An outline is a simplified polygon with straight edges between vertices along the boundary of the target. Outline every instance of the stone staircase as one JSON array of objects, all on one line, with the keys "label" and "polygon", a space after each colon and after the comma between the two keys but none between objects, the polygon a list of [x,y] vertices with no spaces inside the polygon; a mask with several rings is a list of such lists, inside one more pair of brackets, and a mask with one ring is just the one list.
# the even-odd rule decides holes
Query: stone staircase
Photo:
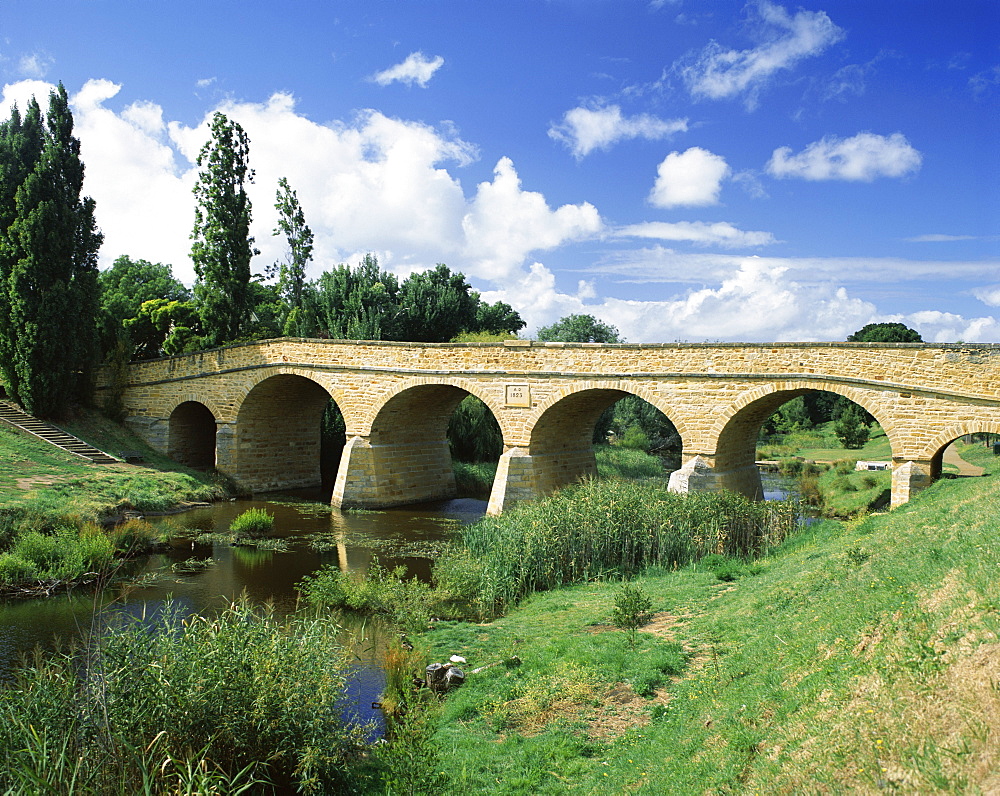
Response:
[{"label": "stone staircase", "polygon": [[117,464],[119,460],[50,424],[25,413],[9,402],[0,400],[0,420],[95,464]]}]

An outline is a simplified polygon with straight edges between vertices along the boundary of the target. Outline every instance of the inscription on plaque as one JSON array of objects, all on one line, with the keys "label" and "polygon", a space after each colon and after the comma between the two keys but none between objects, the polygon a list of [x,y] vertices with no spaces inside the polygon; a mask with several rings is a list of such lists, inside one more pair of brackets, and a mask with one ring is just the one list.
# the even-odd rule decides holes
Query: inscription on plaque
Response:
[{"label": "inscription on plaque", "polygon": [[516,385],[507,384],[506,387],[506,405],[510,407],[521,407],[530,408],[531,401],[529,385],[524,384]]}]

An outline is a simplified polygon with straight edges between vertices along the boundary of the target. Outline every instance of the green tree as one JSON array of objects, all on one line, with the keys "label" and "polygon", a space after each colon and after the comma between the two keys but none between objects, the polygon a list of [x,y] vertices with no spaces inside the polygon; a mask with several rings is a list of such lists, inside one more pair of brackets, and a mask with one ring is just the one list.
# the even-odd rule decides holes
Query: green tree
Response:
[{"label": "green tree", "polygon": [[562,318],[551,325],[540,328],[537,332],[537,339],[546,342],[577,342],[620,343],[624,342],[617,328],[599,321],[593,315],[585,314],[572,314]]},{"label": "green tree", "polygon": [[870,436],[870,428],[864,421],[858,407],[852,403],[842,413],[839,420],[834,424],[834,432],[845,448],[850,449],[860,449],[867,443]]},{"label": "green tree", "polygon": [[135,317],[125,320],[123,324],[126,336],[133,346],[133,357],[140,360],[181,353],[199,347],[201,340],[200,316],[194,302],[156,298],[143,303]]},{"label": "green tree", "polygon": [[178,280],[174,278],[169,265],[138,259],[134,260],[125,254],[116,259],[112,266],[99,274],[101,342],[102,352],[109,352],[114,346],[127,320],[136,318],[143,303],[157,299],[173,302],[183,302],[191,299],[190,291]]},{"label": "green tree", "polygon": [[355,269],[342,265],[324,273],[306,289],[304,296],[304,315],[300,325],[310,334],[317,334],[334,339],[398,339],[394,333],[398,325],[399,311],[398,297],[399,285],[395,277],[381,270],[376,257],[368,253]]},{"label": "green tree", "polygon": [[191,254],[197,276],[194,290],[208,346],[217,346],[239,339],[247,328],[252,307],[250,302],[251,258],[260,252],[253,247],[254,238],[249,235],[252,212],[251,204],[244,185],[253,182],[254,172],[248,168],[249,140],[242,126],[216,111],[211,122],[211,138],[200,151],[197,161],[200,170],[194,190],[196,205]]},{"label": "green tree", "polygon": [[278,227],[274,230],[274,235],[284,235],[288,245],[285,261],[276,263],[271,267],[271,274],[277,276],[277,290],[288,309],[286,317],[296,310],[302,307],[306,268],[312,256],[314,236],[305,219],[295,191],[291,189],[286,178],[282,177],[279,181],[275,207],[279,213]]},{"label": "green tree", "polygon": [[446,265],[439,264],[433,269],[412,274],[400,285],[399,300],[399,325],[394,331],[394,339],[418,342],[447,342],[463,331],[475,330],[480,294],[473,292],[462,273],[452,273]]},{"label": "green tree", "polygon": [[97,255],[102,239],[94,218],[94,200],[81,196],[84,174],[79,141],[73,134],[73,120],[65,87],[61,84],[51,92],[44,124],[36,101],[32,101],[23,120],[15,109],[0,133],[3,151],[0,195],[8,205],[1,211],[4,225],[0,242],[3,276],[3,370],[11,395],[32,413],[45,417],[62,415],[72,401],[89,399],[98,352],[97,319],[99,297]]},{"label": "green tree", "polygon": [[890,323],[871,323],[846,338],[850,342],[898,342],[902,343],[923,342],[920,334],[915,330],[900,323],[894,322]]}]

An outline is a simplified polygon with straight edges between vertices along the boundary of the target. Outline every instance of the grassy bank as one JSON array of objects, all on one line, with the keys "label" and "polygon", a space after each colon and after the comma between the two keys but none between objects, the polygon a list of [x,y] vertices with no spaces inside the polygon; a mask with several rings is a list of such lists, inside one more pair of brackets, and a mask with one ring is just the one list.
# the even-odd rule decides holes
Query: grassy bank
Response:
[{"label": "grassy bank", "polygon": [[208,474],[181,466],[154,450],[122,427],[95,413],[82,415],[74,422],[64,424],[65,429],[98,448],[116,454],[122,450],[138,451],[145,457],[142,465],[94,465],[31,436],[0,425],[0,509],[16,508],[47,515],[73,516],[94,521],[126,511],[164,511],[182,503],[217,499],[227,494],[227,485]]},{"label": "grassy bank", "polygon": [[150,529],[134,522],[118,529],[104,528],[102,522],[129,512],[162,512],[183,504],[218,499],[229,494],[225,482],[204,473],[182,467],[152,449],[122,427],[97,414],[83,414],[64,428],[96,447],[114,453],[123,450],[140,451],[146,462],[141,466],[124,464],[94,465],[30,435],[0,425],[0,594],[28,596],[50,593],[80,583],[103,579],[118,567],[122,557],[146,550],[155,539]]},{"label": "grassy bank", "polygon": [[754,564],[725,569],[716,558],[667,572],[648,571],[636,581],[652,599],[654,614],[633,654],[624,633],[611,625],[617,583],[598,582],[535,593],[503,618],[485,625],[441,623],[425,637],[433,660],[461,654],[472,668],[517,658],[520,666],[501,663],[475,675],[447,701],[435,738],[445,792],[524,794],[598,793],[993,792],[1000,786],[993,763],[1000,752],[1000,612],[1000,534],[1000,480],[986,478],[942,480],[900,510],[850,523],[821,521],[794,537]]}]

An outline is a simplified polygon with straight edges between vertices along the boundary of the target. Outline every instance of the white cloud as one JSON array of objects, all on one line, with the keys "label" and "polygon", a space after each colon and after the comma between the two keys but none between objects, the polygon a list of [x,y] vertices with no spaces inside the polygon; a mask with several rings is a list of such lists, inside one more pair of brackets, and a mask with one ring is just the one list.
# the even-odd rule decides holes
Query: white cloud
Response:
[{"label": "white cloud", "polygon": [[731,273],[716,286],[693,290],[665,301],[632,301],[608,299],[600,307],[601,317],[619,328],[625,338],[631,342],[728,340],[733,341],[760,341],[845,339],[847,335],[871,320],[877,312],[874,305],[848,295],[845,289],[834,284],[804,285],[791,280],[785,269],[756,258],[744,258],[736,271]]},{"label": "white cloud", "polygon": [[206,88],[210,86],[216,82],[217,78],[213,76],[208,78],[198,79],[196,82],[196,88]]},{"label": "white cloud", "polygon": [[481,183],[462,224],[466,245],[465,255],[474,266],[476,274],[491,279],[508,278],[524,261],[530,252],[554,248],[564,243],[593,236],[601,231],[603,224],[595,207],[590,204],[566,205],[551,211],[542,193],[522,191],[519,178],[509,158],[502,158],[495,167],[493,181]]},{"label": "white cloud", "polygon": [[[529,276],[529,255],[599,234],[604,226],[596,209],[587,203],[550,207],[542,193],[524,190],[513,162],[503,157],[497,163],[492,180],[481,183],[469,197],[451,171],[475,161],[479,152],[449,128],[437,129],[421,123],[392,119],[376,111],[363,111],[349,121],[318,124],[297,112],[293,96],[278,92],[262,103],[226,101],[208,111],[198,125],[189,126],[167,119],[159,104],[139,101],[117,110],[110,107],[122,87],[108,80],[90,80],[71,100],[86,169],[85,191],[97,201],[97,222],[106,236],[100,259],[104,268],[121,254],[172,264],[176,276],[189,284],[195,278],[189,254],[194,205],[192,189],[198,173],[194,161],[209,136],[208,124],[216,108],[243,126],[250,140],[250,165],[256,172],[256,183],[246,186],[253,204],[252,234],[263,253],[252,263],[256,273],[284,254],[284,242],[271,234],[276,224],[275,189],[283,175],[296,190],[316,239],[311,277],[341,262],[355,262],[364,252],[376,252],[385,267],[404,274],[444,262],[475,280],[514,283]],[[45,100],[52,85],[33,80],[4,87],[4,103],[19,100],[21,108],[32,93]]]},{"label": "white cloud", "polygon": [[24,80],[13,84],[4,84],[2,104],[4,117],[8,117],[11,109],[15,104],[22,114],[32,96],[37,100],[44,114],[50,92],[55,89],[55,85],[41,80]]},{"label": "white cloud", "polygon": [[759,92],[777,72],[792,68],[802,59],[817,55],[844,36],[843,30],[834,25],[825,12],[800,10],[793,16],[785,9],[764,0],[757,5],[762,42],[753,49],[739,50],[725,49],[714,40],[689,64],[679,68],[692,96],[720,100],[746,92],[748,106],[755,106]]},{"label": "white cloud", "polygon": [[972,240],[976,240],[978,236],[961,235],[937,234],[934,233],[930,234],[925,234],[904,239],[905,241],[918,243],[929,242],[951,242]]},{"label": "white cloud", "polygon": [[771,233],[762,231],[744,231],[727,222],[648,222],[618,228],[614,234],[618,237],[633,237],[671,241],[687,241],[703,246],[714,245],[729,248],[770,245],[777,242]]},{"label": "white cloud", "polygon": [[606,150],[619,141],[636,138],[658,140],[689,129],[687,119],[664,120],[646,113],[626,118],[617,104],[597,107],[576,107],[566,112],[561,123],[550,127],[548,133],[551,138],[566,145],[577,159],[581,159],[596,149]]},{"label": "white cloud", "polygon": [[[896,285],[911,281],[948,281],[981,279],[982,274],[1000,272],[1000,260],[923,260],[883,257],[753,257],[773,268],[782,268],[795,279],[806,284],[835,280],[842,285]],[[707,280],[721,280],[734,270],[740,268],[745,256],[711,252],[684,252],[661,246],[610,252],[601,260],[582,270],[588,273],[606,275],[637,283],[669,282],[702,284]]]},{"label": "white cloud", "polygon": [[410,85],[416,84],[424,88],[433,75],[444,63],[444,57],[438,56],[427,58],[422,52],[418,51],[412,53],[402,62],[372,76],[372,80],[378,84],[384,86],[394,82],[400,82]]},{"label": "white cloud", "polygon": [[1000,285],[992,285],[977,288],[972,291],[973,295],[982,302],[989,306],[1000,306]]},{"label": "white cloud", "polygon": [[717,204],[722,182],[731,172],[724,158],[699,147],[693,147],[683,152],[672,152],[658,165],[658,175],[649,198],[650,203],[656,207],[667,208],[679,206],[700,206]]},{"label": "white cloud", "polygon": [[918,331],[926,342],[1000,342],[1000,321],[991,316],[970,319],[953,313],[928,310],[900,316],[889,316],[886,320],[902,322]]},{"label": "white cloud", "polygon": [[43,79],[48,73],[55,61],[53,57],[44,53],[35,52],[29,55],[22,56],[18,62],[18,71],[27,78],[32,79]]},{"label": "white cloud", "polygon": [[871,181],[878,177],[900,177],[919,170],[923,157],[908,141],[902,133],[883,136],[867,132],[863,132],[844,140],[831,135],[810,144],[800,153],[793,155],[790,147],[783,147],[775,150],[767,166],[768,173],[777,178],[798,178],[817,181],[835,179],[853,181]]}]

